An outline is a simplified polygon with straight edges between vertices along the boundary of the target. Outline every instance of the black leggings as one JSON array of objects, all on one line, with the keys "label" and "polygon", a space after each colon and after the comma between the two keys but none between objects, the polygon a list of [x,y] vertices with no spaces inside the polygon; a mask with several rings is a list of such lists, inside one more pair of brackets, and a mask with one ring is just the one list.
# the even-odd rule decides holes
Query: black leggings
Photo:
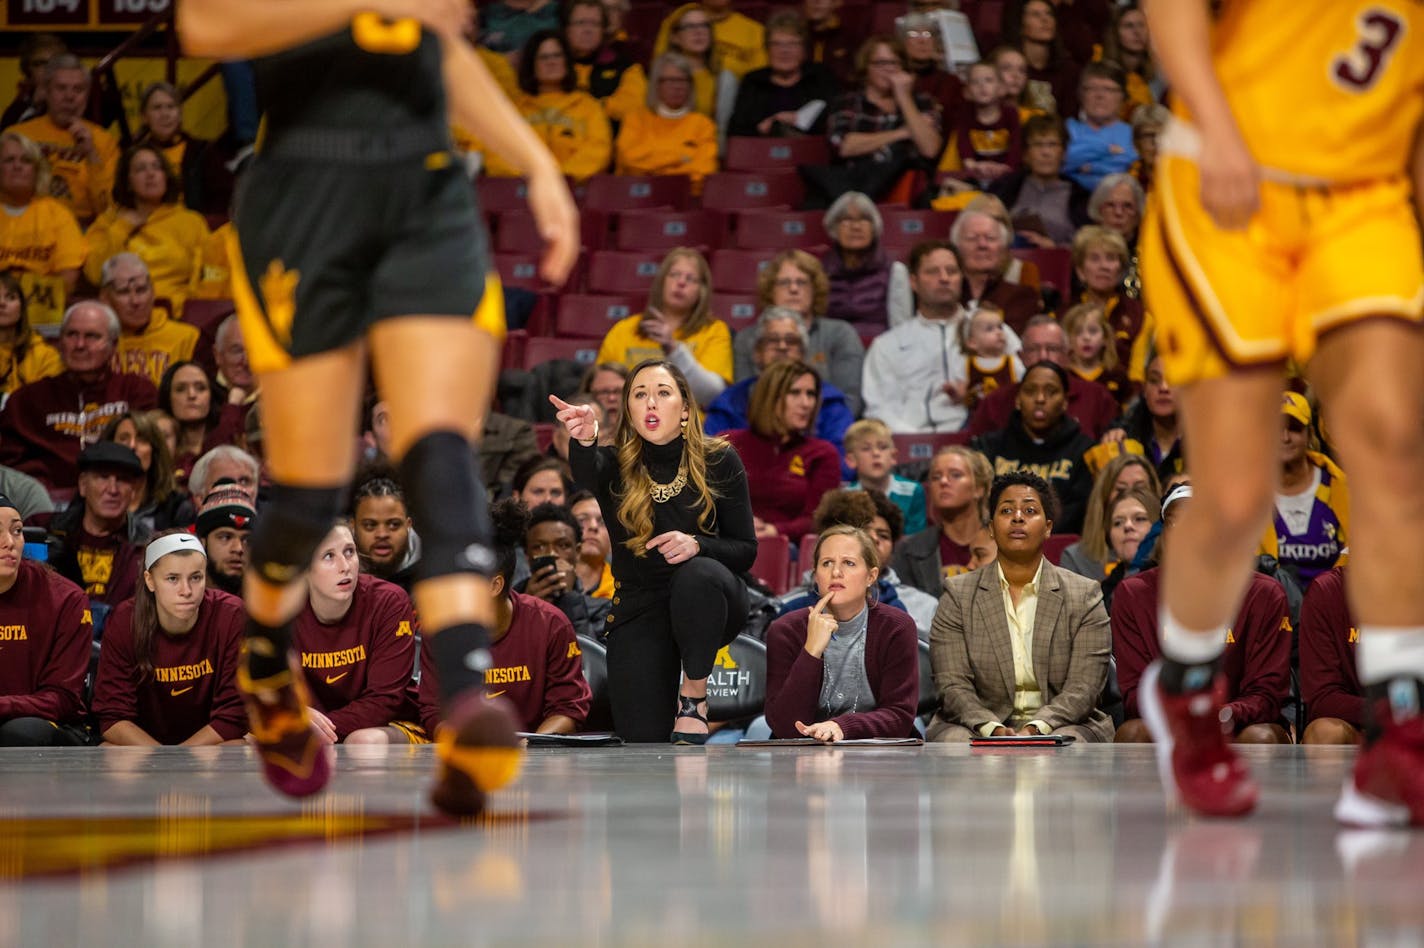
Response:
[{"label": "black leggings", "polygon": [[19,717],[0,723],[0,747],[45,747],[80,746],[86,743],[83,733],[79,728],[55,724],[39,717]]},{"label": "black leggings", "polygon": [[700,555],[678,567],[669,585],[667,601],[612,631],[607,644],[608,688],[615,732],[629,743],[667,743],[671,734],[681,676],[696,680],[710,675],[718,650],[735,639],[745,624],[749,603],[744,585],[724,564]]}]

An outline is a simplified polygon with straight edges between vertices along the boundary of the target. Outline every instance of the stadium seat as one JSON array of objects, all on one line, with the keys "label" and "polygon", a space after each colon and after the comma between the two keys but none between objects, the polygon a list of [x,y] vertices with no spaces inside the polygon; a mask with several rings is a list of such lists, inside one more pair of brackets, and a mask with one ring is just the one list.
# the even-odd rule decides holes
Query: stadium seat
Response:
[{"label": "stadium seat", "polygon": [[714,292],[711,301],[711,308],[713,315],[727,323],[734,333],[755,324],[760,312],[758,297],[754,294],[735,294]]},{"label": "stadium seat", "polygon": [[215,332],[218,325],[235,311],[235,303],[229,299],[208,300],[190,299],[184,302],[181,315],[181,321],[197,327],[200,331]]},{"label": "stadium seat", "polygon": [[[517,211],[507,211],[497,215],[494,227],[494,248],[496,252],[541,253],[545,245],[533,216],[524,208]],[[588,250],[602,250],[607,243],[608,215],[600,211],[580,209],[580,238],[582,247]]]},{"label": "stadium seat", "polygon": [[756,294],[758,273],[774,254],[765,250],[721,249],[713,252],[711,262],[713,284],[720,292],[744,294]]},{"label": "stadium seat", "polygon": [[899,35],[895,22],[898,17],[906,15],[909,11],[906,4],[897,2],[887,2],[883,1],[873,4],[870,25],[871,34],[886,34]]},{"label": "stadium seat", "polygon": [[644,295],[649,291],[664,256],[663,250],[649,251],[599,251],[590,255],[589,271],[587,284],[590,292],[595,293]]},{"label": "stadium seat", "polygon": [[942,446],[957,444],[964,445],[969,443],[970,437],[967,432],[949,432],[951,433],[894,434],[893,439],[897,452],[897,464],[907,464],[917,462],[928,462]]},{"label": "stadium seat", "polygon": [[481,177],[476,185],[477,194],[480,210],[488,214],[498,214],[508,211],[527,211],[527,182],[521,177]]},{"label": "stadium seat", "polygon": [[719,651],[707,683],[708,716],[711,721],[741,721],[753,718],[763,712],[766,696],[766,648],[764,643],[746,634],[741,634],[728,645]]},{"label": "stadium seat", "polygon": [[937,689],[935,685],[930,655],[930,647],[928,642],[921,639],[918,643],[919,673],[919,699],[917,704],[916,713],[918,717],[928,717],[936,711],[940,703]]},{"label": "stadium seat", "polygon": [[504,286],[524,289],[538,293],[547,287],[539,273],[539,256],[533,252],[513,253],[502,253],[496,252],[493,256],[495,267]]},{"label": "stadium seat", "polygon": [[761,537],[758,541],[758,553],[750,572],[756,578],[772,590],[775,595],[781,595],[787,591],[790,568],[790,541],[786,536]]},{"label": "stadium seat", "polygon": [[529,338],[529,333],[525,330],[509,330],[506,335],[502,349],[500,366],[501,370],[522,367],[525,348]]},{"label": "stadium seat", "polygon": [[735,136],[727,139],[722,170],[757,172],[777,169],[796,170],[798,165],[823,165],[829,163],[830,151],[827,139],[818,135],[799,138],[770,138],[751,136]]},{"label": "stadium seat", "polygon": [[926,209],[892,208],[881,207],[881,212],[884,225],[882,244],[908,249],[927,239],[946,239],[958,212]]},{"label": "stadium seat", "polygon": [[1065,550],[1080,539],[1079,534],[1051,534],[1044,543],[1043,556],[1054,565],[1058,565]]},{"label": "stadium seat", "polygon": [[581,653],[583,674],[591,690],[592,698],[589,713],[583,725],[584,731],[603,731],[613,729],[607,682],[607,654],[605,646],[594,638],[578,635],[576,639]]},{"label": "stadium seat", "polygon": [[614,236],[616,249],[641,251],[654,250],[666,251],[675,246],[691,246],[707,252],[722,246],[726,238],[727,224],[725,215],[715,211],[697,209],[680,211],[666,210],[641,211],[618,214]]},{"label": "stadium seat", "polygon": [[558,308],[555,320],[555,336],[567,338],[602,339],[615,322],[641,311],[646,300],[645,296],[630,294],[612,295],[576,294],[565,294],[558,299]]},{"label": "stadium seat", "polygon": [[720,172],[709,175],[703,184],[702,203],[704,207],[728,211],[749,210],[765,208],[789,208],[799,206],[804,198],[804,187],[799,175],[794,171],[766,172]]},{"label": "stadium seat", "polygon": [[581,207],[611,213],[618,213],[639,209],[682,209],[688,207],[691,191],[691,183],[689,177],[677,175],[657,176],[626,176],[607,174],[597,174],[588,179]]},{"label": "stadium seat", "polygon": [[761,249],[774,251],[790,248],[804,249],[825,246],[830,242],[822,224],[823,211],[798,211],[770,210],[745,212],[737,214],[733,246],[745,249]]},{"label": "stadium seat", "polygon": [[528,339],[523,348],[521,368],[530,369],[546,362],[558,359],[567,359],[585,366],[593,365],[596,360],[599,344],[597,340],[581,339],[562,339],[550,337],[534,337]]},{"label": "stadium seat", "polygon": [[1052,248],[1015,248],[1010,251],[1014,257],[1021,260],[1034,263],[1038,268],[1042,285],[1055,287],[1066,299],[1071,292],[1072,276],[1072,258],[1069,248],[1054,247]]}]

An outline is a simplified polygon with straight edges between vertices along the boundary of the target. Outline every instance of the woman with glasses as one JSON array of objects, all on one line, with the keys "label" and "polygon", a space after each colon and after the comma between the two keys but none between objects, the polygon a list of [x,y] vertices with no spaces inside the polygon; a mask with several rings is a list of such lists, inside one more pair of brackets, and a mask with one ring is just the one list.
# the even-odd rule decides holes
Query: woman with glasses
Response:
[{"label": "woman with glasses", "polygon": [[[843,392],[853,414],[859,414],[861,403],[862,370],[865,354],[864,346],[854,327],[846,321],[826,317],[830,296],[830,281],[820,262],[804,250],[784,250],[771,258],[758,275],[758,303],[763,309],[774,306],[796,311],[803,321],[807,340],[804,359],[816,369],[821,378]],[[756,360],[757,331],[754,325],[738,333],[735,348],[736,379],[740,380],[756,376],[759,371]]]},{"label": "woman with glasses", "polygon": [[[531,127],[548,148],[566,176],[579,182],[608,169],[612,150],[612,133],[603,105],[591,95],[578,89],[571,48],[561,32],[546,30],[535,33],[525,45],[518,69],[518,84],[521,94],[514,102]],[[486,157],[486,173],[493,176],[518,177],[520,171],[490,152]]]},{"label": "woman with glasses", "polygon": [[[839,92],[835,78],[825,67],[808,61],[809,32],[805,19],[796,11],[780,11],[768,20],[766,33],[767,67],[749,72],[739,85],[728,128],[728,135],[776,137],[823,133],[826,121],[826,106]],[[814,118],[804,124],[797,113],[818,101],[821,105]]]},{"label": "woman with glasses", "polygon": [[704,257],[695,249],[678,247],[667,254],[654,277],[646,310],[617,322],[604,337],[597,356],[598,363],[617,363],[631,368],[646,360],[667,360],[678,366],[686,377],[694,398],[701,404],[709,404],[731,381],[732,358],[730,329],[710,312],[710,269]]},{"label": "woman with glasses", "polygon": [[943,144],[941,107],[926,95],[915,91],[915,77],[909,70],[904,48],[896,37],[876,34],[863,43],[857,56],[857,74],[862,87],[840,98],[828,122],[828,136],[837,161],[859,175],[874,175],[874,188],[868,180],[862,189],[875,192],[870,196],[880,198],[891,189],[900,173],[918,167],[927,167],[938,158]]},{"label": "woman with glasses", "polygon": [[695,71],[692,62],[678,53],[666,53],[654,61],[651,70],[652,77],[646,106],[626,115],[615,143],[615,173],[623,175],[681,175],[690,178],[693,194],[700,194],[704,178],[718,169],[717,128],[709,117],[694,108],[693,91]]}]

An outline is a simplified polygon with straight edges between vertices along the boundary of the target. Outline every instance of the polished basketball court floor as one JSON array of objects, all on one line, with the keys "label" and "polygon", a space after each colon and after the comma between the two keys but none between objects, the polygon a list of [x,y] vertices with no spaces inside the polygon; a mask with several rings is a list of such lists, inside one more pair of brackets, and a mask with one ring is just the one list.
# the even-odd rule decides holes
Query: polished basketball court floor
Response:
[{"label": "polished basketball court floor", "polygon": [[1148,747],[974,750],[965,747],[712,749],[653,747],[533,750],[518,783],[496,796],[490,814],[466,825],[439,819],[424,800],[431,748],[341,749],[337,776],[326,793],[305,805],[280,799],[262,785],[246,748],[0,751],[0,946],[451,945],[730,945],[1243,944],[1424,944],[1424,833],[1342,832],[1329,813],[1352,752],[1340,749],[1247,749],[1267,793],[1258,814],[1243,822],[1200,821],[1164,803]]}]

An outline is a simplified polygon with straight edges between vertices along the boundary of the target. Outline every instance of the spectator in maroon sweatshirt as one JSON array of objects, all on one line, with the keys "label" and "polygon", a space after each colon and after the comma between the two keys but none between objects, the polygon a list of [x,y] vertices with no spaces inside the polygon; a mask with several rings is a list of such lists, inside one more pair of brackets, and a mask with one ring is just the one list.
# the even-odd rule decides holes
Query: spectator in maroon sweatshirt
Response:
[{"label": "spectator in maroon sweatshirt", "polygon": [[235,685],[245,616],[240,599],[206,587],[206,558],[201,541],[186,531],[172,530],[158,535],[145,547],[143,580],[134,597],[115,608],[106,629],[94,691],[93,707],[105,743],[119,745],[206,745],[240,741],[248,723]]},{"label": "spectator in maroon sweatshirt", "polygon": [[824,493],[840,485],[840,457],[832,443],[808,435],[816,420],[820,402],[821,381],[813,368],[805,362],[786,360],[774,363],[762,373],[752,391],[748,409],[749,427],[726,434],[746,468],[756,533],[759,538],[783,535],[795,542],[812,529],[813,514]]},{"label": "spectator in maroon sweatshirt", "polygon": [[[492,631],[491,668],[486,671],[486,693],[492,697],[501,695],[514,706],[522,730],[539,733],[573,733],[585,722],[591,703],[591,691],[583,674],[582,653],[569,620],[557,607],[536,597],[514,592],[511,583],[516,561],[516,549],[524,542],[530,513],[516,497],[497,504],[492,511],[497,572],[490,584],[496,618]],[[427,733],[433,734],[440,714],[436,673],[428,648],[422,650],[419,690],[420,717]]]},{"label": "spectator in maroon sweatshirt", "polygon": [[811,737],[827,743],[845,739],[914,737],[913,723],[919,688],[918,640],[915,624],[907,612],[876,602],[874,592],[879,574],[879,557],[873,540],[857,527],[841,525],[828,528],[819,538],[813,556],[815,585],[820,602],[779,617],[767,630],[767,681],[766,718],[775,738]]},{"label": "spectator in maroon sweatshirt", "polygon": [[[1236,621],[1227,629],[1225,650],[1220,660],[1217,687],[1224,701],[1223,726],[1232,728],[1238,743],[1285,744],[1292,742],[1282,723],[1281,706],[1289,694],[1290,628],[1287,600],[1281,585],[1261,574],[1254,573]],[[1128,720],[1117,730],[1114,740],[1120,743],[1140,743],[1152,740],[1138,710],[1138,688],[1144,670],[1160,656],[1158,629],[1160,569],[1155,567],[1121,581],[1112,601],[1111,624],[1118,679]],[[1159,564],[1170,546],[1172,527],[1192,495],[1190,485],[1181,485],[1171,491],[1162,503],[1162,532],[1155,551]]]},{"label": "spectator in maroon sweatshirt", "polygon": [[1301,744],[1357,744],[1361,740],[1364,724],[1364,693],[1358,677],[1355,648],[1360,636],[1345,597],[1343,567],[1336,567],[1316,577],[1307,590],[1302,608],[1299,635],[1300,690],[1308,717]]},{"label": "spectator in maroon sweatshirt", "polygon": [[0,494],[0,644],[5,656],[0,663],[0,746],[73,746],[88,742],[82,725],[84,677],[88,666],[92,633],[87,604],[82,590],[43,565],[22,558],[24,524],[19,510],[9,498]]},{"label": "spectator in maroon sweatshirt", "polygon": [[416,712],[406,694],[415,668],[415,615],[411,599],[399,586],[360,573],[359,553],[350,527],[344,523],[335,525],[318,547],[308,574],[308,603],[291,625],[293,648],[297,651],[310,695],[313,721],[330,742],[377,744],[427,743],[428,738],[415,722]]},{"label": "spectator in maroon sweatshirt", "polygon": [[83,446],[98,440],[107,423],[129,412],[154,409],[158,398],[152,382],[144,376],[113,372],[111,362],[121,327],[117,316],[109,306],[89,299],[70,306],[63,318],[58,345],[64,372],[21,387],[10,396],[0,414],[0,464],[18,469],[42,481],[50,489],[70,489],[77,483],[77,459]]}]

